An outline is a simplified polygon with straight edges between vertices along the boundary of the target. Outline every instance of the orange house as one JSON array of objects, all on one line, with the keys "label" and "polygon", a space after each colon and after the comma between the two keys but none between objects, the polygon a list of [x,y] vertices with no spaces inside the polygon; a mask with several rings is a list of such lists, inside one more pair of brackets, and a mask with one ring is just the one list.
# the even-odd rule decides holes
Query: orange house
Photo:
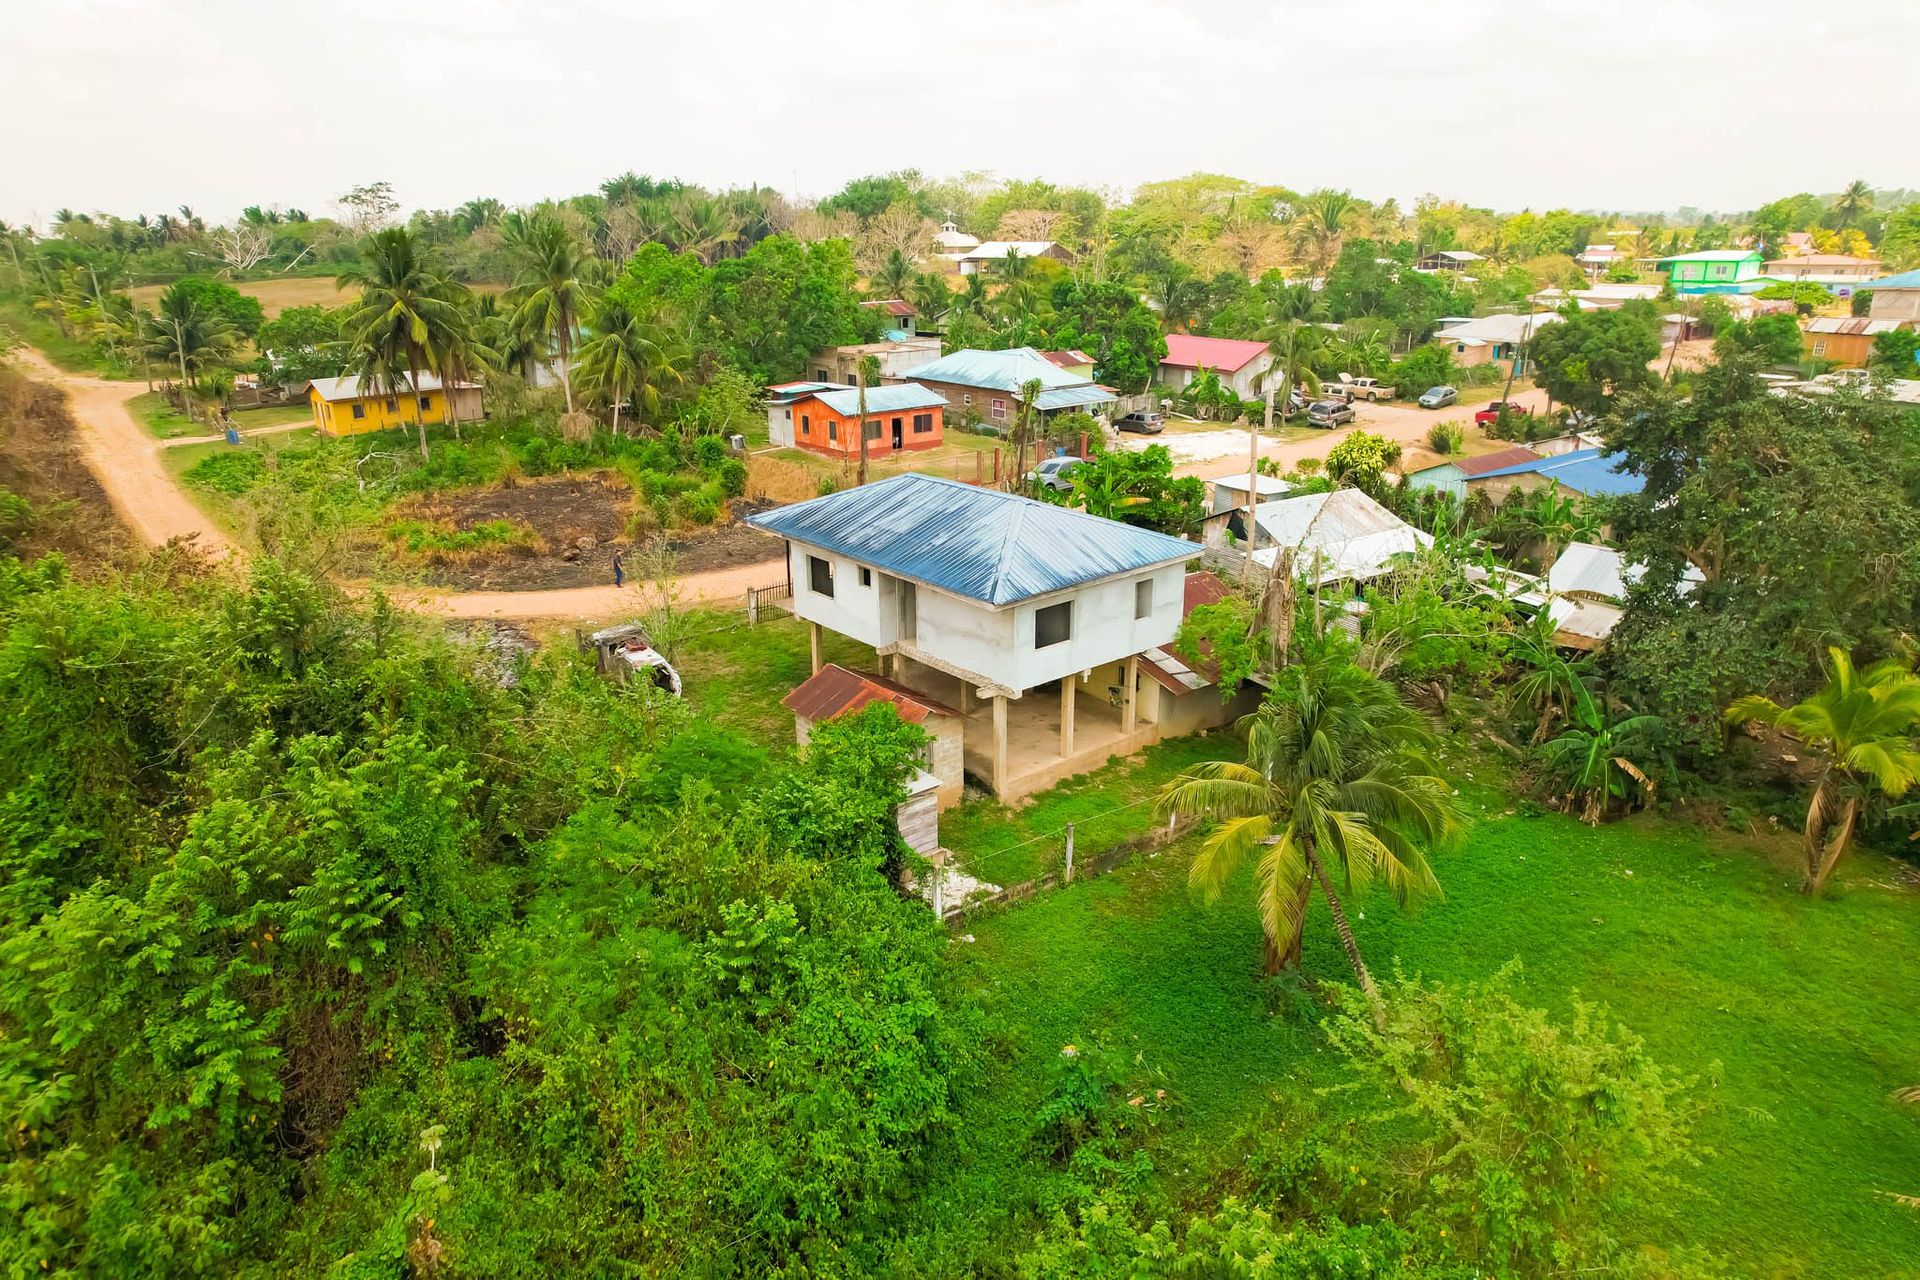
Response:
[{"label": "orange house", "polygon": [[[939,447],[943,440],[943,412],[947,402],[937,393],[912,382],[867,388],[865,427],[868,457]],[[789,408],[794,446],[835,457],[858,456],[860,451],[859,418],[859,392],[854,387],[814,391],[795,400]]]}]

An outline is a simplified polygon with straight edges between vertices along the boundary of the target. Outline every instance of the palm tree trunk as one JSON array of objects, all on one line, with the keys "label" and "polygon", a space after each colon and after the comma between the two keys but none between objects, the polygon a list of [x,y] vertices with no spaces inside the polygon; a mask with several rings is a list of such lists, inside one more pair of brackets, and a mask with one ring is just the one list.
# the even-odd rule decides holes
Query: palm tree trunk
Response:
[{"label": "palm tree trunk", "polygon": [[176,324],[176,349],[181,375],[181,388],[185,415],[190,423],[193,418],[193,410],[191,392],[187,374],[187,363],[183,343],[183,335]]},{"label": "palm tree trunk", "polygon": [[1385,1022],[1383,999],[1363,959],[1339,898],[1325,869],[1311,843],[1303,847],[1304,855],[1328,903],[1338,936],[1372,1009],[1376,1026],[1383,1030]]},{"label": "palm tree trunk", "polygon": [[563,316],[558,337],[558,347],[566,411],[570,418],[574,412],[574,402],[572,394],[569,365],[570,349],[570,317]]},{"label": "palm tree trunk", "polygon": [[429,450],[425,423],[419,407],[419,379],[416,359],[410,351],[409,356],[409,391],[408,396],[419,439],[420,451],[424,462],[429,460]]},{"label": "palm tree trunk", "polygon": [[1810,845],[1807,881],[1803,886],[1803,892],[1808,895],[1818,895],[1848,846],[1859,814],[1860,805],[1857,798],[1848,798],[1836,832],[1817,853]]}]

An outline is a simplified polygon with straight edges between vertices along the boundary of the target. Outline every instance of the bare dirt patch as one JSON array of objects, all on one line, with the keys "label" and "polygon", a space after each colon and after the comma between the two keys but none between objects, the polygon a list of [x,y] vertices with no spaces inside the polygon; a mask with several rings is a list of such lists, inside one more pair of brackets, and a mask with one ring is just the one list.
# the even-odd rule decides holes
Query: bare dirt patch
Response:
[{"label": "bare dirt patch", "polygon": [[[625,552],[629,580],[644,572],[627,528],[633,509],[632,492],[610,477],[567,477],[517,483],[512,487],[423,497],[396,507],[392,519],[421,521],[460,532],[500,521],[534,535],[519,545],[488,545],[432,558],[420,568],[426,583],[463,590],[524,591],[612,584],[611,553],[617,546]],[[734,503],[736,522],[708,529],[669,532],[668,543],[681,576],[778,560],[783,544],[736,521],[754,508],[745,503]]]},{"label": "bare dirt patch", "polygon": [[[283,311],[293,307],[319,305],[331,308],[344,305],[355,297],[351,292],[338,289],[335,277],[283,277],[270,279],[234,282],[234,286],[240,293],[259,299],[265,319],[274,319]],[[136,306],[153,307],[166,285],[157,284],[140,286],[129,291]],[[483,285],[471,286],[478,292],[495,292],[501,286]]]}]

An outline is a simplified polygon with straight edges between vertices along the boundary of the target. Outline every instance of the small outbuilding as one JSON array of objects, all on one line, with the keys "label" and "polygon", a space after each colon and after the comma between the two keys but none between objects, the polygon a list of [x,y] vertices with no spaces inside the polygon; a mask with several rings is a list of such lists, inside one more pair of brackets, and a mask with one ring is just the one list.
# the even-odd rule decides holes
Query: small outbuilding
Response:
[{"label": "small outbuilding", "polygon": [[904,722],[920,725],[929,736],[924,770],[936,780],[933,790],[942,809],[960,801],[963,789],[964,719],[959,712],[921,692],[877,674],[856,671],[830,663],[792,690],[781,704],[795,715],[796,743],[806,746],[815,723],[859,711],[876,702],[890,703]]}]

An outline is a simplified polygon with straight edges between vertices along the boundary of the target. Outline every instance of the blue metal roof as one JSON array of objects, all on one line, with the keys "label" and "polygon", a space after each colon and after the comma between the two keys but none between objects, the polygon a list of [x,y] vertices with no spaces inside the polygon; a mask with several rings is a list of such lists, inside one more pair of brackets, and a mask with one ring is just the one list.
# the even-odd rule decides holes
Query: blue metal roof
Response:
[{"label": "blue metal roof", "polygon": [[1618,496],[1640,492],[1644,487],[1644,478],[1636,474],[1618,471],[1619,459],[1614,455],[1593,448],[1574,451],[1563,455],[1545,457],[1479,474],[1472,480],[1482,480],[1495,477],[1532,473],[1551,479],[1566,488],[1588,496]]},{"label": "blue metal roof", "polygon": [[[866,390],[866,411],[872,414],[945,406],[946,400],[938,393],[913,383],[872,386]],[[823,391],[816,394],[816,398],[840,415],[856,415],[859,411],[859,392],[856,388]]]},{"label": "blue metal roof", "polygon": [[904,578],[998,607],[1119,574],[1187,560],[1202,550],[1192,542],[1016,495],[925,474],[909,473],[752,516],[747,523],[782,537],[833,552]]},{"label": "blue metal roof", "polygon": [[1044,411],[1111,402],[1117,397],[1089,380],[1063,371],[1030,346],[1005,350],[962,349],[928,365],[914,367],[911,376],[922,380],[997,390],[1012,393],[1030,381],[1039,380],[1043,389],[1037,405]]},{"label": "blue metal roof", "polygon": [[1857,290],[1872,290],[1881,288],[1900,289],[1920,289],[1920,270],[1913,270],[1865,282],[1856,283],[1852,287]]}]

